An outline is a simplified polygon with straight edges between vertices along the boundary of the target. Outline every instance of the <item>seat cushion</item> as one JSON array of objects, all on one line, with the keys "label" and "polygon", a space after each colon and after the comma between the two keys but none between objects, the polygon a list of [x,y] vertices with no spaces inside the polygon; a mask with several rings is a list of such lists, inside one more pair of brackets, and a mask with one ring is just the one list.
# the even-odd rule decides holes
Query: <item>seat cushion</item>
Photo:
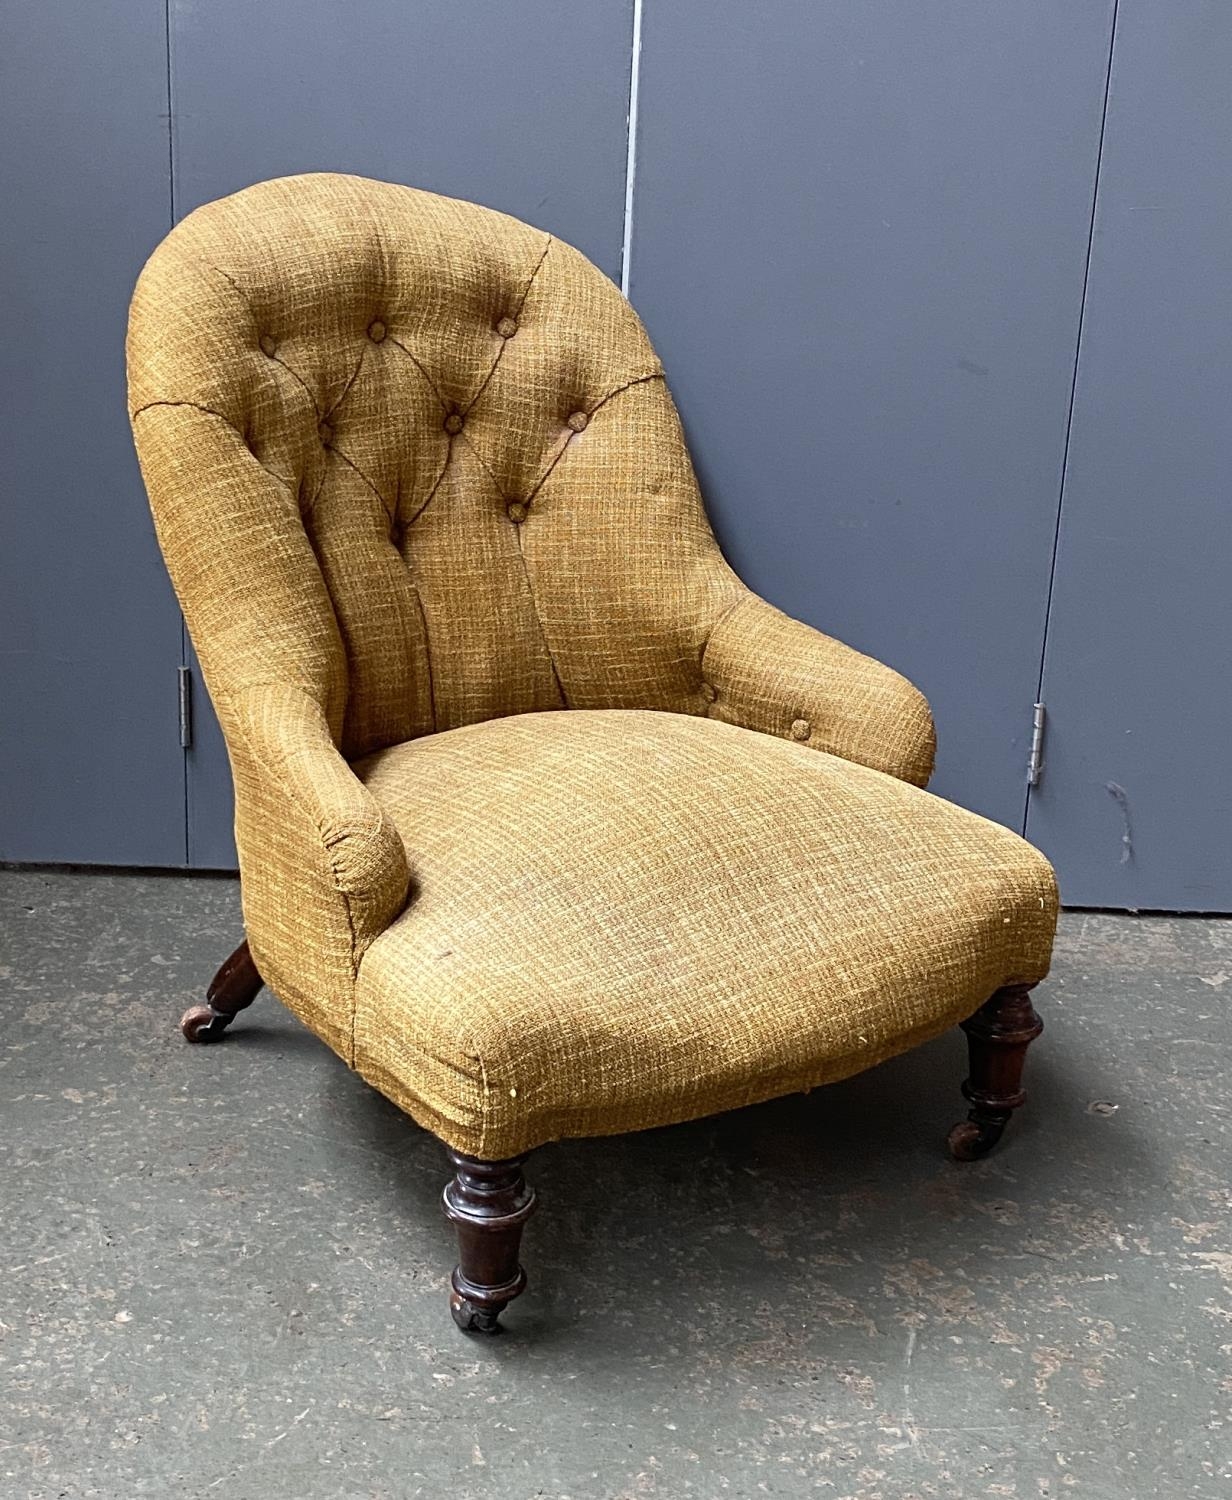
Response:
[{"label": "seat cushion", "polygon": [[970,1014],[1000,985],[1041,980],[1048,968],[1056,914],[1054,878],[1046,859],[1012,832],[902,782],[821,752],[710,719],[641,710],[547,712],[493,720],[405,743],[370,756],[355,767],[403,836],[413,877],[408,907],[364,955],[356,987],[353,1060],[365,1078],[450,1145],[473,1156],[501,1159],[557,1137],[625,1132],[712,1113],[842,1078],[927,1039]]}]

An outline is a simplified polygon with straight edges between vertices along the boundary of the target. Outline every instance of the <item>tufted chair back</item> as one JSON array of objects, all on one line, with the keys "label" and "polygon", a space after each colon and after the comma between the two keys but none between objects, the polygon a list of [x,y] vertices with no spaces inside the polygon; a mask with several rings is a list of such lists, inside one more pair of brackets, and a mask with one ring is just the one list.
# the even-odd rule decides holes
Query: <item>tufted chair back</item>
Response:
[{"label": "tufted chair back", "polygon": [[746,591],[722,561],[705,519],[680,427],[657,360],[636,315],[611,283],[572,247],[497,212],[407,188],[323,173],[262,183],[191,213],[149,259],[135,294],[129,333],[130,405],[161,542],[225,729],[227,700],[257,682],[293,683],[322,707],[333,739],[348,759],[430,732],[530,710],[631,706],[706,713],[700,656],[717,618]]}]

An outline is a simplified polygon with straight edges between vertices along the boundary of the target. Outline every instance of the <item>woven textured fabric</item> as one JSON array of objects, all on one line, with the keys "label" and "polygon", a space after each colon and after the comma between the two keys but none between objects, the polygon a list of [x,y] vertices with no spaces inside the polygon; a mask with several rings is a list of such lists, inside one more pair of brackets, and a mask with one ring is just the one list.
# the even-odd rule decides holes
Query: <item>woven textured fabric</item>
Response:
[{"label": "woven textured fabric", "polygon": [[[536,735],[591,710],[657,710],[712,735],[730,725],[752,762],[772,745],[836,780],[860,765],[923,786],[935,747],[929,709],[917,690],[888,668],[781,614],[749,592],[724,562],[707,523],[675,410],[643,328],[619,292],[575,250],[542,232],[475,205],[363,179],[322,173],[260,184],[189,214],[152,256],[134,294],[128,341],[130,414],[156,527],[225,735],[234,775],[245,922],[258,967],[269,986],[349,1062],[356,1058],[358,976],[381,972],[380,994],[394,986],[390,959],[432,897],[404,800],[380,765],[367,787],[351,767],[366,756],[427,754],[495,721],[531,715]],[[737,929],[753,964],[752,921],[720,903],[698,920],[715,951]],[[391,1035],[434,997],[409,955]],[[393,1083],[388,1052],[367,1050],[363,1066],[414,1113],[417,1071]],[[474,1144],[474,1122],[463,1099],[439,1126],[452,1145]],[[431,789],[434,840],[451,827],[443,792]],[[967,989],[929,993],[947,1017],[971,999]],[[901,812],[928,823],[936,804],[916,797]],[[590,981],[626,995],[620,968]],[[611,1101],[611,1129],[623,1129],[630,1110]],[[790,1015],[800,998],[784,979],[779,997]],[[479,916],[494,893],[471,889]],[[663,815],[678,816],[676,784]],[[1018,965],[1039,968],[1035,946]],[[450,1136],[448,1117],[471,1122]],[[475,837],[461,818],[454,837]]]},{"label": "woven textured fabric", "polygon": [[718,1111],[840,1078],[925,1039],[966,1017],[1003,983],[1035,983],[1047,970],[1056,916],[1048,862],[1009,831],[876,771],[718,722],[650,711],[520,715],[382,751],[356,768],[404,837],[418,888],[407,910],[369,950],[359,971],[354,1058],[363,1075],[429,1128],[470,1154],[502,1158],[552,1138],[632,1130]]}]

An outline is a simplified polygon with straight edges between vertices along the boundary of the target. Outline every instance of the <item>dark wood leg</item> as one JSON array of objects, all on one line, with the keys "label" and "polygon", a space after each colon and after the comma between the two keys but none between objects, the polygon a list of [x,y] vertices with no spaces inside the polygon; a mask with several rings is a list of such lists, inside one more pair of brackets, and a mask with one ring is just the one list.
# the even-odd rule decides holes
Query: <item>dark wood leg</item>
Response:
[{"label": "dark wood leg", "polygon": [[217,971],[207,990],[206,1004],[192,1007],[182,1015],[180,1026],[183,1034],[189,1042],[210,1042],[219,1040],[230,1023],[239,1012],[252,1004],[263,983],[253,960],[247,941],[244,941]]},{"label": "dark wood leg", "polygon": [[1031,1004],[1030,986],[1012,986],[998,990],[962,1027],[968,1038],[970,1075],[961,1088],[971,1107],[967,1120],[955,1126],[948,1137],[949,1152],[958,1161],[971,1161],[986,1155],[998,1142],[1011,1115],[1026,1100],[1021,1081],[1027,1048],[1043,1029],[1043,1023]]},{"label": "dark wood leg", "polygon": [[492,1333],[500,1331],[498,1317],[508,1302],[525,1290],[526,1275],[518,1259],[523,1227],[537,1205],[534,1190],[528,1186],[521,1171],[526,1155],[499,1161],[484,1161],[446,1149],[456,1174],[444,1190],[444,1213],[457,1230],[460,1260],[452,1275],[451,1313],[462,1331]]}]

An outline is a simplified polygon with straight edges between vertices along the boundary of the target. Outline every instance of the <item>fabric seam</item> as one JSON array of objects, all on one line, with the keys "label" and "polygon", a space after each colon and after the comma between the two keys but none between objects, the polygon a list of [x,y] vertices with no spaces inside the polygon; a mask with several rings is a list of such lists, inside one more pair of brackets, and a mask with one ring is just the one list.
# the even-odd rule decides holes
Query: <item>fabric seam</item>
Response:
[{"label": "fabric seam", "polygon": [[262,471],[281,485],[296,502],[297,510],[299,503],[294,485],[284,476],[279,474],[260,461],[248,446],[242,431],[223,413],[192,400],[168,400],[160,399],[150,401],[137,408],[131,413],[130,420],[134,424],[140,416],[156,408],[189,408],[219,420],[239,439],[252,459]]}]

